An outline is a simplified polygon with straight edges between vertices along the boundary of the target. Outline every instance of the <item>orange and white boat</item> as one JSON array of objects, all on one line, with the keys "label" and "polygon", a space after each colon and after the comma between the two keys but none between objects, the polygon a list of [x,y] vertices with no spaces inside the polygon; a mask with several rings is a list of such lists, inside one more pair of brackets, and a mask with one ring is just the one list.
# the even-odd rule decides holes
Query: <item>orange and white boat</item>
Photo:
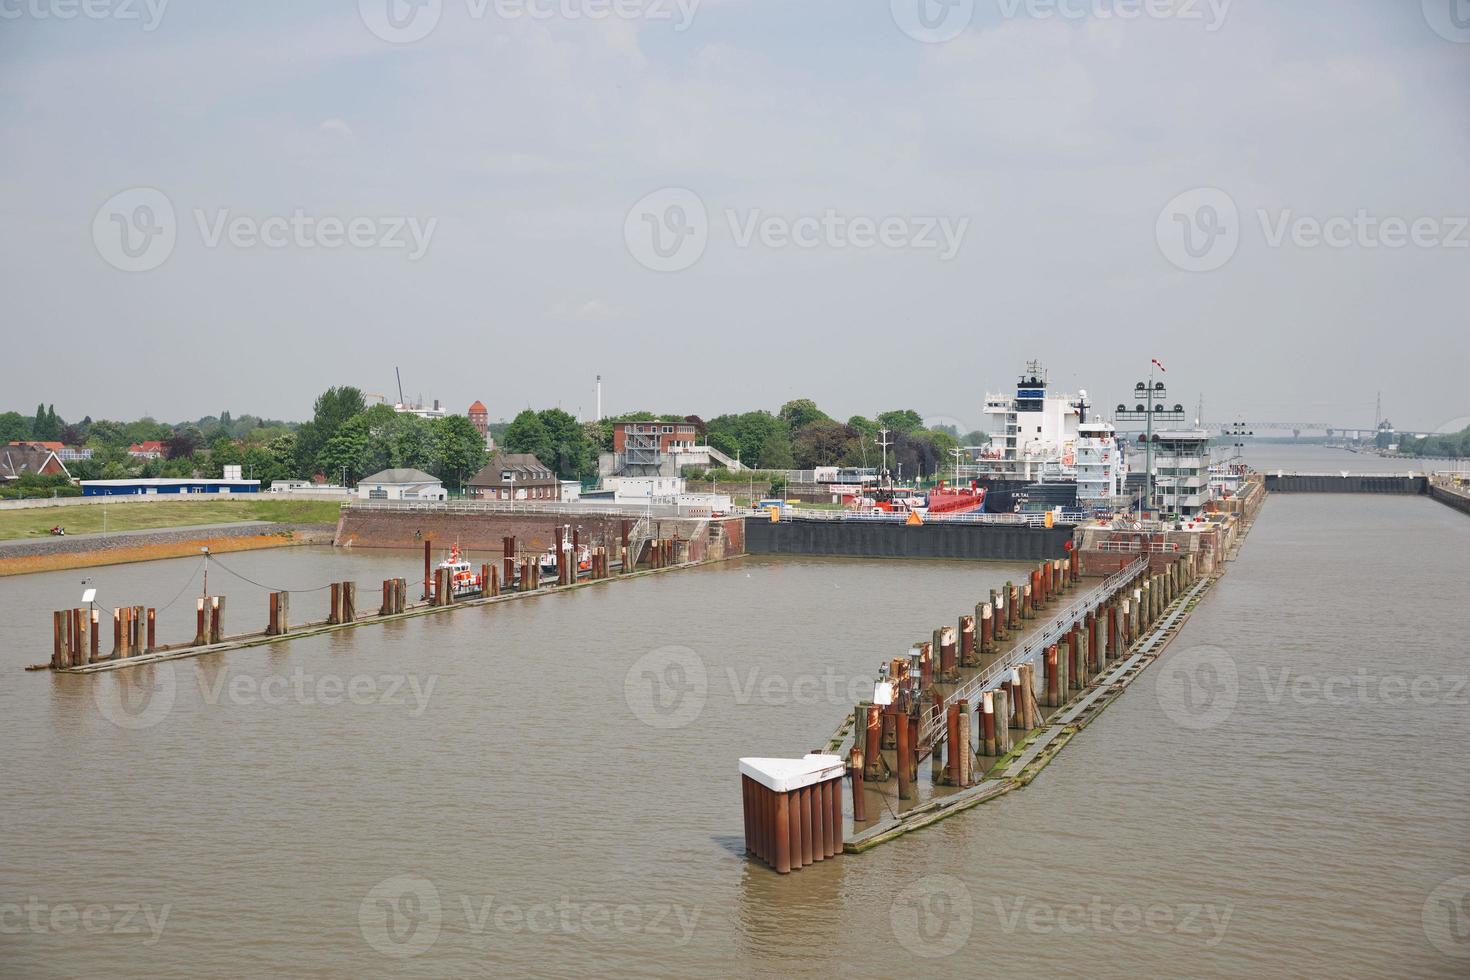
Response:
[{"label": "orange and white boat", "polygon": [[[437,565],[436,569],[446,569],[450,570],[451,592],[452,597],[459,598],[483,594],[484,584],[480,573],[461,554],[459,547],[455,545],[451,550],[449,556]],[[429,582],[430,597],[434,597],[438,577],[437,573]]]}]

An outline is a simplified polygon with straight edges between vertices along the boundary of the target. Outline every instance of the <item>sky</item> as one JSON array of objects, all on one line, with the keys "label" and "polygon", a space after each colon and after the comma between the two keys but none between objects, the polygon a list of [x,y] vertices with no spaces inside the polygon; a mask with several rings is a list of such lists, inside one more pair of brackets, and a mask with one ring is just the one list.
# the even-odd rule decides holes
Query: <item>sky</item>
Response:
[{"label": "sky", "polygon": [[461,411],[478,398],[496,419],[551,405],[591,418],[600,373],[604,410],[716,415],[811,398],[836,418],[904,407],[965,431],[982,427],[984,393],[1009,389],[1028,360],[1042,360],[1057,388],[1085,388],[1099,407],[1124,401],[1158,357],[1174,399],[1211,418],[1371,425],[1380,391],[1385,415],[1406,430],[1466,425],[1470,254],[1470,0],[328,0],[0,0],[0,293],[3,299],[0,411],[53,403],[62,417],[190,419],[223,411],[302,420],[323,388],[347,383],[396,401],[395,366],[407,392]]}]

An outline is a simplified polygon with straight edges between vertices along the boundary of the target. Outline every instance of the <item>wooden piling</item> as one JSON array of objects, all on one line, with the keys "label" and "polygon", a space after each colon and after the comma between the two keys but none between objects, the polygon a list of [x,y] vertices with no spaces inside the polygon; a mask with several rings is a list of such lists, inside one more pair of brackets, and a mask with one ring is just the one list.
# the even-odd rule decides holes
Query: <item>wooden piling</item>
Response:
[{"label": "wooden piling", "polygon": [[960,615],[958,629],[960,645],[959,650],[959,663],[961,667],[970,668],[978,667],[980,663],[977,646],[976,616],[971,615]]},{"label": "wooden piling", "polygon": [[866,822],[865,787],[865,764],[863,752],[855,746],[849,752],[849,772],[852,797],[854,820],[855,824]]},{"label": "wooden piling", "polygon": [[912,752],[907,714],[899,713],[896,722],[896,741],[898,780],[898,796],[900,800],[913,800],[912,776],[909,762]]},{"label": "wooden piling", "polygon": [[515,580],[516,540],[514,536],[506,536],[503,540],[503,558],[502,562],[503,570],[503,586],[509,591],[512,587]]},{"label": "wooden piling", "polygon": [[1060,705],[1059,686],[1059,658],[1057,645],[1053,644],[1047,647],[1044,654],[1045,705],[1049,707],[1056,707]]},{"label": "wooden piling", "polygon": [[958,714],[959,764],[959,786],[971,786],[974,781],[973,774],[974,752],[972,741],[972,718],[968,700],[962,700],[957,702]]},{"label": "wooden piling", "polygon": [[342,600],[341,611],[343,623],[351,623],[356,621],[355,611],[356,605],[356,581],[343,581],[341,585]]},{"label": "wooden piling", "polygon": [[988,757],[996,757],[996,731],[994,697],[993,692],[984,692],[982,696],[981,719],[981,746],[982,754]]},{"label": "wooden piling", "polygon": [[431,556],[432,543],[430,539],[425,539],[423,551],[423,599],[428,600],[431,596],[432,554]]},{"label": "wooden piling", "polygon": [[224,620],[226,597],[222,596],[212,596],[210,603],[210,643],[222,643],[225,634],[224,627]]},{"label": "wooden piling", "polygon": [[[335,625],[341,623],[341,584],[333,581],[330,585],[330,605],[327,623]],[[435,580],[436,586],[440,577],[436,573]]]},{"label": "wooden piling", "polygon": [[208,641],[208,614],[206,610],[206,597],[201,597],[196,600],[196,633],[193,642],[195,646],[205,645]]}]

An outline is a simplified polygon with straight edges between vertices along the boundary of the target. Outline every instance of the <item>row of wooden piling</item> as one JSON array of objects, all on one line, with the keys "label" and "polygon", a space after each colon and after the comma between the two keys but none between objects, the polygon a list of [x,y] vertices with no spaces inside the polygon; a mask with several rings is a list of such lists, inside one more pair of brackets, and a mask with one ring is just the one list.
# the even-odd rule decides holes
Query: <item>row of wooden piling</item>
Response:
[{"label": "row of wooden piling", "polygon": [[[1040,656],[1042,679],[1038,686],[1034,662],[1016,665],[974,703],[966,698],[946,704],[933,684],[960,679],[956,667],[980,667],[980,655],[996,653],[998,644],[1077,584],[1081,577],[1075,551],[1066,558],[1040,564],[1019,587],[1011,582],[976,607],[976,614],[960,616],[958,627],[937,628],[932,640],[914,645],[908,658],[897,658],[880,668],[879,684],[891,684],[892,700],[887,705],[863,701],[856,706],[853,744],[847,759],[855,823],[867,822],[863,784],[897,779],[900,800],[914,799],[920,759],[929,752],[935,784],[962,787],[974,785],[993,762],[1011,752],[1017,741],[1042,724],[1042,707],[1059,709],[1126,653],[1200,573],[1195,555],[1179,556],[1159,572],[1147,570],[1120,586]],[[943,749],[920,744],[921,721],[928,717],[944,719]],[[889,767],[884,750],[894,752],[895,767]],[[933,667],[932,651],[939,650],[937,672]]]},{"label": "row of wooden piling", "polygon": [[[110,650],[102,649],[100,634],[103,611],[88,606],[53,612],[53,650],[49,665],[55,669],[67,669],[164,650],[156,644],[156,611],[151,607],[133,606],[112,609],[114,639]],[[503,581],[507,590],[527,592],[541,589],[539,555],[519,554],[515,535],[504,538],[504,565],[481,564],[481,596],[501,596]],[[183,646],[204,646],[223,642],[226,596],[206,595],[196,599],[196,631],[191,643]],[[455,603],[450,570],[435,568],[431,541],[424,541],[424,599],[443,607]],[[359,622],[356,581],[332,582],[327,626]],[[291,632],[289,591],[271,591],[268,596],[267,636],[285,636]],[[382,600],[377,612],[380,617],[402,614],[410,608],[406,578],[391,578],[382,581]],[[576,554],[580,547],[579,532],[573,530],[573,551],[563,549],[563,532],[558,528],[559,584],[573,584],[578,578]],[[650,563],[656,569],[674,564],[676,538],[651,542]],[[591,580],[611,578],[610,548],[600,545],[591,548]],[[629,557],[632,521],[624,521],[620,549],[625,572],[634,570]]]}]

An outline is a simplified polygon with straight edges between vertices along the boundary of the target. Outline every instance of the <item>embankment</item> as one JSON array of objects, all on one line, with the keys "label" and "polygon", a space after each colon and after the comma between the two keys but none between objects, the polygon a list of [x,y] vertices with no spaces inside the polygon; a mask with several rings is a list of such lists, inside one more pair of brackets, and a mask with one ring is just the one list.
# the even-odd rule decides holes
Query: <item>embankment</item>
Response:
[{"label": "embankment", "polygon": [[1038,560],[1062,555],[1075,530],[1070,524],[1050,528],[1015,525],[932,521],[915,527],[899,522],[869,522],[853,520],[795,519],[772,522],[767,518],[748,518],[745,527],[747,553],[757,555],[820,555],[872,558],[909,558],[1008,560]]},{"label": "embankment", "polygon": [[219,553],[308,544],[331,544],[332,526],[312,524],[291,525],[253,522],[234,526],[206,526],[82,535],[9,543],[0,548],[0,576],[117,564],[198,555],[203,547]]}]

